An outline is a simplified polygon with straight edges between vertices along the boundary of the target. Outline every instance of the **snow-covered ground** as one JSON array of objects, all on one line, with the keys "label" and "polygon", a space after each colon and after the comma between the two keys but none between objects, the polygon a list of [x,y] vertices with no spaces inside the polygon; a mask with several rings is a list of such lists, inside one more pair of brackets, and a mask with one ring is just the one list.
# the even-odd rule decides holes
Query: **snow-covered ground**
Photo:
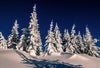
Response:
[{"label": "snow-covered ground", "polygon": [[36,57],[34,56],[30,56],[29,54],[22,51],[14,50],[0,50],[0,68],[100,68],[100,58],[91,57],[87,55],[82,54],[84,55],[74,54],[63,53],[60,55],[56,55],[56,54],[52,56],[40,56]]}]

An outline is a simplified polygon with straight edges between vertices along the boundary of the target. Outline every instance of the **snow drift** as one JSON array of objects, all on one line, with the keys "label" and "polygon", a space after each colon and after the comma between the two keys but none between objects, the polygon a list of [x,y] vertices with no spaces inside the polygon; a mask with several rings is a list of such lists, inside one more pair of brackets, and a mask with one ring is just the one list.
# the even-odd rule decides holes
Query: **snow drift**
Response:
[{"label": "snow drift", "polygon": [[100,66],[100,58],[91,57],[87,55],[74,54],[68,53],[63,53],[60,55],[55,55],[57,54],[50,56],[31,56],[27,53],[22,51],[14,50],[0,50],[0,68],[99,68]]},{"label": "snow drift", "polygon": [[89,59],[78,54],[74,54],[74,55],[69,58],[69,59],[74,60],[78,60],[75,58],[79,58],[77,59],[81,61],[85,61],[89,60]]}]

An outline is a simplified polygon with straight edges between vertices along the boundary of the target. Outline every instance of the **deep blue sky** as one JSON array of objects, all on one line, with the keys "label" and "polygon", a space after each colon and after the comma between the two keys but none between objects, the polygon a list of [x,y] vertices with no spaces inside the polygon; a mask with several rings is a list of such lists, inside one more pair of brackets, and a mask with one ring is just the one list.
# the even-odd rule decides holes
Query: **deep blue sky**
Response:
[{"label": "deep blue sky", "polygon": [[30,14],[33,10],[33,6],[36,2],[37,6],[37,11],[39,23],[39,29],[40,31],[43,44],[44,44],[45,37],[47,34],[48,28],[49,30],[49,25],[52,19],[54,20],[54,26],[56,22],[57,22],[61,32],[63,35],[63,31],[66,27],[66,29],[69,29],[69,33],[71,29],[73,24],[76,24],[76,31],[81,31],[82,34],[86,33],[85,32],[85,28],[87,24],[89,28],[93,37],[93,38],[97,38],[100,39],[100,2],[85,0],[87,1],[81,1],[83,2],[76,0],[0,0],[0,30],[6,38],[6,40],[11,32],[11,30],[15,20],[16,19],[18,20],[19,28],[20,35],[22,33],[21,30],[23,28],[27,28],[29,24],[30,18]]}]

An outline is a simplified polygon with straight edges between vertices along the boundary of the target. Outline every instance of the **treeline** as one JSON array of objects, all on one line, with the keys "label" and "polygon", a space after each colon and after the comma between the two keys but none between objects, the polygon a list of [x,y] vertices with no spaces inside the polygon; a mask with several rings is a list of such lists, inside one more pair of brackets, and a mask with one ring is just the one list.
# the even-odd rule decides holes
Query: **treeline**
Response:
[{"label": "treeline", "polygon": [[37,16],[36,9],[36,5],[34,5],[33,10],[33,12],[31,14],[29,26],[28,28],[24,28],[22,29],[23,33],[20,38],[19,40],[19,35],[18,28],[19,28],[17,23],[17,19],[15,22],[13,27],[11,31],[12,33],[8,36],[8,40],[5,40],[5,39],[1,32],[0,33],[0,47],[1,49],[5,49],[9,48],[7,49],[14,48],[12,49],[22,50],[27,52],[31,54],[29,55],[39,56],[44,55],[44,56],[48,55],[52,55],[61,54],[63,52],[69,53],[82,54],[86,54],[91,56],[100,57],[99,54],[99,50],[100,48],[94,44],[97,43],[98,40],[96,39],[92,39],[91,33],[90,32],[87,26],[86,29],[86,34],[82,36],[81,35],[79,30],[78,35],[76,33],[75,29],[75,25],[72,26],[72,29],[70,35],[67,28],[67,31],[65,28],[64,32],[63,39],[61,37],[62,35],[61,34],[58,26],[56,22],[56,25],[54,31],[53,28],[53,20],[51,21],[50,28],[48,31],[48,35],[44,38],[46,39],[45,43],[44,47],[45,45],[45,50],[43,53],[42,48],[42,44],[41,40],[40,31],[38,30],[39,26]]}]

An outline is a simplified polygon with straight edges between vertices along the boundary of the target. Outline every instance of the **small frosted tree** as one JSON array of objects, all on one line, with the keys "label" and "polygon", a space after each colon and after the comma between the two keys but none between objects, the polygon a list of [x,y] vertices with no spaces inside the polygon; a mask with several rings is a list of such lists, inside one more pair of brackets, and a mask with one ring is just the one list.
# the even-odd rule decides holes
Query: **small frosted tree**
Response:
[{"label": "small frosted tree", "polygon": [[7,49],[7,41],[2,34],[2,32],[0,32],[0,49]]},{"label": "small frosted tree", "polygon": [[76,43],[77,42],[77,38],[76,40],[77,36],[74,34],[76,33],[74,29],[75,27],[75,25],[73,25],[71,32],[71,42],[72,46],[76,49],[72,51],[74,52],[72,53],[80,53],[80,52]]},{"label": "small frosted tree", "polygon": [[63,52],[62,48],[62,44],[60,43],[62,43],[61,34],[59,30],[59,28],[57,24],[57,22],[54,30],[54,32],[55,44],[55,45],[57,52]]},{"label": "small frosted tree", "polygon": [[37,18],[36,7],[36,5],[34,5],[33,9],[33,13],[31,13],[31,18],[30,16],[31,20],[30,18],[29,29],[29,38],[28,36],[29,40],[29,45],[28,43],[27,51],[30,52],[31,55],[38,55],[39,56],[41,52],[42,52],[41,47],[42,44],[40,35],[39,30],[38,31],[39,26]]},{"label": "small frosted tree", "polygon": [[95,43],[99,40],[95,39],[92,39],[91,33],[90,32],[87,26],[86,28],[86,34],[84,39],[85,47],[85,53],[91,56],[94,56],[99,57],[98,51],[98,47],[96,45],[95,47]]},{"label": "small frosted tree", "polygon": [[21,36],[20,41],[16,48],[18,49],[16,50],[21,50],[26,51],[27,43],[27,39],[26,35],[28,34],[27,31],[27,30],[28,29],[24,28],[22,29],[23,33]]},{"label": "small frosted tree", "polygon": [[78,39],[77,42],[78,48],[80,52],[80,53],[84,53],[84,49],[85,47],[84,48],[83,40],[81,36],[80,31],[79,32],[77,38]]},{"label": "small frosted tree", "polygon": [[18,27],[17,20],[16,20],[13,27],[11,32],[13,32],[9,35],[8,40],[8,48],[12,48],[16,49],[16,45],[18,44],[19,33],[18,32]]},{"label": "small frosted tree", "polygon": [[51,55],[53,53],[57,52],[56,47],[54,45],[55,41],[54,34],[52,31],[53,25],[53,21],[51,21],[50,28],[49,32],[48,30],[48,35],[46,36],[46,40],[45,44],[46,42],[45,46],[46,46],[45,50],[46,54]]},{"label": "small frosted tree", "polygon": [[71,53],[73,53],[75,49],[74,48],[71,43],[71,40],[70,35],[68,31],[68,30],[65,29],[64,31],[63,42],[63,48],[64,52]]}]

